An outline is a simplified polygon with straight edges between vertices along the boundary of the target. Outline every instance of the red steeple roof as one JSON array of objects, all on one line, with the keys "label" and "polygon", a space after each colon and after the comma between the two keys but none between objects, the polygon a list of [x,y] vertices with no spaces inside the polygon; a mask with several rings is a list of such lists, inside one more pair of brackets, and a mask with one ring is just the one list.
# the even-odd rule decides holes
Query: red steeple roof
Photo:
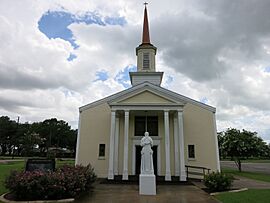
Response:
[{"label": "red steeple roof", "polygon": [[147,6],[146,8],[147,3],[145,3],[144,16],[143,29],[142,40],[142,44],[150,44],[150,39],[149,30],[148,21],[147,10]]}]

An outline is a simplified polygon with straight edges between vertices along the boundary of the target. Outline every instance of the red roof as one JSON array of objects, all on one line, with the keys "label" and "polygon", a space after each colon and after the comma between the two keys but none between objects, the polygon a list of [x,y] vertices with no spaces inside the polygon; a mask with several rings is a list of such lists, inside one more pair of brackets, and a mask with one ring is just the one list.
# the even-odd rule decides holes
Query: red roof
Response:
[{"label": "red roof", "polygon": [[144,12],[144,16],[143,29],[142,40],[142,44],[150,44],[150,38],[149,31],[148,20],[147,11],[147,7],[145,6]]}]

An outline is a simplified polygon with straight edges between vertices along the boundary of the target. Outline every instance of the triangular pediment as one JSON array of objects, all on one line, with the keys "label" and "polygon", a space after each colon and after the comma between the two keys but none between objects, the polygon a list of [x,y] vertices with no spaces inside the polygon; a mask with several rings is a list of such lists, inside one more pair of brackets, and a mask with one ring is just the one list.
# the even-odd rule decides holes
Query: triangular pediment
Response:
[{"label": "triangular pediment", "polygon": [[101,104],[105,102],[109,104],[111,107],[120,105],[121,106],[139,105],[143,105],[150,106],[148,105],[176,106],[182,107],[186,105],[184,104],[190,103],[198,106],[213,112],[217,111],[214,107],[207,105],[184,96],[177,93],[156,85],[154,85],[148,82],[146,82],[122,91],[110,96],[94,102],[81,107],[79,111],[82,111],[95,106]]},{"label": "triangular pediment", "polygon": [[146,104],[153,105],[185,105],[185,101],[184,103],[171,96],[170,95],[160,91],[148,85],[144,85],[139,88],[133,91],[127,92],[127,93],[115,98],[108,103],[111,105],[142,105]]},{"label": "triangular pediment", "polygon": [[153,92],[146,90],[143,91],[138,93],[127,98],[121,100],[116,103],[121,104],[172,104],[174,103],[175,105],[176,102],[169,99],[163,96],[157,94]]}]

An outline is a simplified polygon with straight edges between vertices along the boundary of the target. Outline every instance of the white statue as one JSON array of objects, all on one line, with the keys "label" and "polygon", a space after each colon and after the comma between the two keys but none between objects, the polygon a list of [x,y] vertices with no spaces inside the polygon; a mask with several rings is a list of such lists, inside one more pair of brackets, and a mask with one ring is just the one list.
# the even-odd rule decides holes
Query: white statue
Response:
[{"label": "white statue", "polygon": [[149,137],[149,133],[147,132],[145,132],[144,136],[141,140],[141,141],[140,145],[142,146],[141,155],[141,174],[154,174],[153,159],[153,150],[151,148],[153,145],[153,141],[151,137]]}]

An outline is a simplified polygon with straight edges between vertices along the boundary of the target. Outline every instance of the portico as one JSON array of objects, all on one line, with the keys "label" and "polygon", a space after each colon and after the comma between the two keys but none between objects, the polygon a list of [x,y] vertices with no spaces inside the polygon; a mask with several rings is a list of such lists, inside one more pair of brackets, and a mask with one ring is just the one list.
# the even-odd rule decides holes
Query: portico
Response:
[{"label": "portico", "polygon": [[[128,180],[128,175],[135,175],[136,159],[135,155],[136,153],[136,144],[138,146],[143,135],[139,136],[135,136],[135,117],[144,115],[149,116],[154,115],[158,117],[158,136],[152,136],[150,135],[153,140],[155,146],[157,146],[157,175],[164,175],[166,181],[171,181],[172,171],[174,175],[179,177],[179,181],[186,181],[184,154],[183,116],[183,104],[174,105],[170,104],[156,105],[150,104],[152,105],[143,104],[145,105],[121,105],[111,104],[111,124],[109,157],[109,168],[108,179],[113,179],[115,174],[117,176],[119,169],[119,162],[123,163],[123,170],[122,180]],[[124,146],[120,146],[124,148],[123,160],[119,160],[119,122],[123,121],[122,126],[124,126]],[[165,161],[161,162],[161,156],[165,157]],[[131,159],[131,168],[129,168],[129,159]],[[174,168],[171,167],[172,160],[174,163]],[[172,157],[170,152],[173,150],[174,152]],[[162,173],[162,168],[165,168],[165,172]],[[172,139],[173,144],[172,146],[170,140]]]}]

